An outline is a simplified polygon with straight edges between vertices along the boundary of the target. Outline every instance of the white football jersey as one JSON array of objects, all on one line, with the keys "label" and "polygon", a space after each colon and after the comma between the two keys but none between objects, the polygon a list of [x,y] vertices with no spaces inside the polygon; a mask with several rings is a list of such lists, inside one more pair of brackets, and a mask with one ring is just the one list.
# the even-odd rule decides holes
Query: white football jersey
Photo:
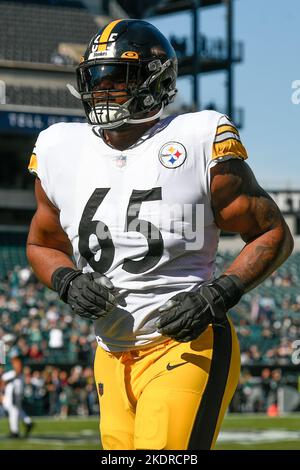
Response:
[{"label": "white football jersey", "polygon": [[210,167],[220,160],[231,158],[248,158],[237,131],[228,117],[213,111],[203,111],[194,113],[168,117],[155,125],[134,145],[123,151],[117,150],[108,145],[97,131],[86,123],[60,123],[52,126],[40,134],[28,169],[40,178],[43,189],[52,203],[59,209],[61,225],[72,243],[74,258],[78,268],[86,272],[94,271],[105,274],[115,286],[119,305],[107,316],[95,321],[95,331],[98,343],[106,350],[122,351],[160,343],[165,339],[156,331],[155,323],[159,315],[158,308],[179,292],[191,290],[213,277],[219,232],[214,220],[210,202]]}]

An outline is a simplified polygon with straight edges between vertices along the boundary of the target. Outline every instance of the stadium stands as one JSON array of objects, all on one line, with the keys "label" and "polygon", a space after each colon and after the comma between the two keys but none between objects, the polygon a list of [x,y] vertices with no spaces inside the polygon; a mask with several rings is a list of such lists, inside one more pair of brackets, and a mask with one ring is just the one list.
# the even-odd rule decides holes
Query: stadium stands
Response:
[{"label": "stadium stands", "polygon": [[19,86],[19,87],[8,85],[6,89],[6,100],[7,104],[12,104],[28,106],[38,106],[50,108],[61,108],[82,109],[81,101],[76,99],[75,97],[71,95],[67,88],[47,88],[39,87]]},{"label": "stadium stands", "polygon": [[[296,252],[275,272],[262,284],[242,298],[241,302],[233,309],[232,314],[238,333],[240,342],[242,365],[290,365],[293,351],[293,343],[300,335],[300,295],[299,291],[300,275],[300,253]],[[222,272],[231,261],[234,256],[228,252],[218,256],[218,269]]]},{"label": "stadium stands", "polygon": [[5,2],[0,2],[0,60],[8,60],[43,63],[53,63],[60,43],[67,43],[86,44],[92,35],[96,33],[98,27],[95,22],[93,16],[83,9],[60,7],[53,8],[50,6],[24,3],[20,2]]}]

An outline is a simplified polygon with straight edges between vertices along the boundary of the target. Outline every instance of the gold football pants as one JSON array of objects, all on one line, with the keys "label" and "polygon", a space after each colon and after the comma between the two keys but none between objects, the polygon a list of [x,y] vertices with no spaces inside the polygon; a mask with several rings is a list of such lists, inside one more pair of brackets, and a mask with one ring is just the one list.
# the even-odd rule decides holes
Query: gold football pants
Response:
[{"label": "gold football pants", "polygon": [[95,359],[95,378],[100,404],[100,431],[103,449],[110,450],[151,449],[164,450],[201,450],[213,448],[218,435],[223,418],[237,385],[240,371],[240,355],[237,337],[233,325],[229,321],[223,326],[210,326],[197,339],[187,343],[180,343],[169,340],[155,347],[118,353],[109,353],[98,346]]}]

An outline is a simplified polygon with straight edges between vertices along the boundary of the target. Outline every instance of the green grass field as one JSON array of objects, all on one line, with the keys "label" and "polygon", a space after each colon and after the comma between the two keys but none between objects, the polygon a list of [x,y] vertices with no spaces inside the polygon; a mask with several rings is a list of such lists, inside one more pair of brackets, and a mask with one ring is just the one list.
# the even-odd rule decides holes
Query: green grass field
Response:
[{"label": "green grass field", "polygon": [[[276,450],[295,449],[300,450],[300,414],[287,415],[289,416],[271,418],[261,415],[230,415],[225,419],[216,448],[224,450],[241,450],[272,449]],[[0,450],[22,450],[28,449],[51,450],[100,450],[98,431],[98,420],[94,418],[69,418],[63,421],[46,418],[38,418],[34,420],[36,425],[29,439],[12,440],[7,438],[8,426],[6,419],[0,420]]]}]

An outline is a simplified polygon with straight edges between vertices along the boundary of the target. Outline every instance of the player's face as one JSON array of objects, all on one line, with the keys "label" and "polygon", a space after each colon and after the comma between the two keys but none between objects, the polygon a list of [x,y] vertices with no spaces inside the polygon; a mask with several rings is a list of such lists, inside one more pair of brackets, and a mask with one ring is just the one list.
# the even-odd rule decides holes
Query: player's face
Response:
[{"label": "player's face", "polygon": [[[114,80],[109,77],[105,77],[102,81],[93,88],[93,91],[97,93],[94,94],[95,103],[98,103],[102,101],[106,101],[108,95],[110,101],[112,101],[118,104],[122,104],[126,102],[128,98],[126,91],[126,82],[122,80],[118,82]],[[109,90],[108,92],[103,90]]]},{"label": "player's face", "polygon": [[109,65],[93,66],[85,71],[88,90],[93,92],[94,103],[106,102],[108,98],[110,101],[119,104],[125,103],[129,98],[128,94],[133,87],[137,84],[137,77],[138,71],[137,67],[130,65],[129,67],[125,64],[120,64],[116,65]]}]

